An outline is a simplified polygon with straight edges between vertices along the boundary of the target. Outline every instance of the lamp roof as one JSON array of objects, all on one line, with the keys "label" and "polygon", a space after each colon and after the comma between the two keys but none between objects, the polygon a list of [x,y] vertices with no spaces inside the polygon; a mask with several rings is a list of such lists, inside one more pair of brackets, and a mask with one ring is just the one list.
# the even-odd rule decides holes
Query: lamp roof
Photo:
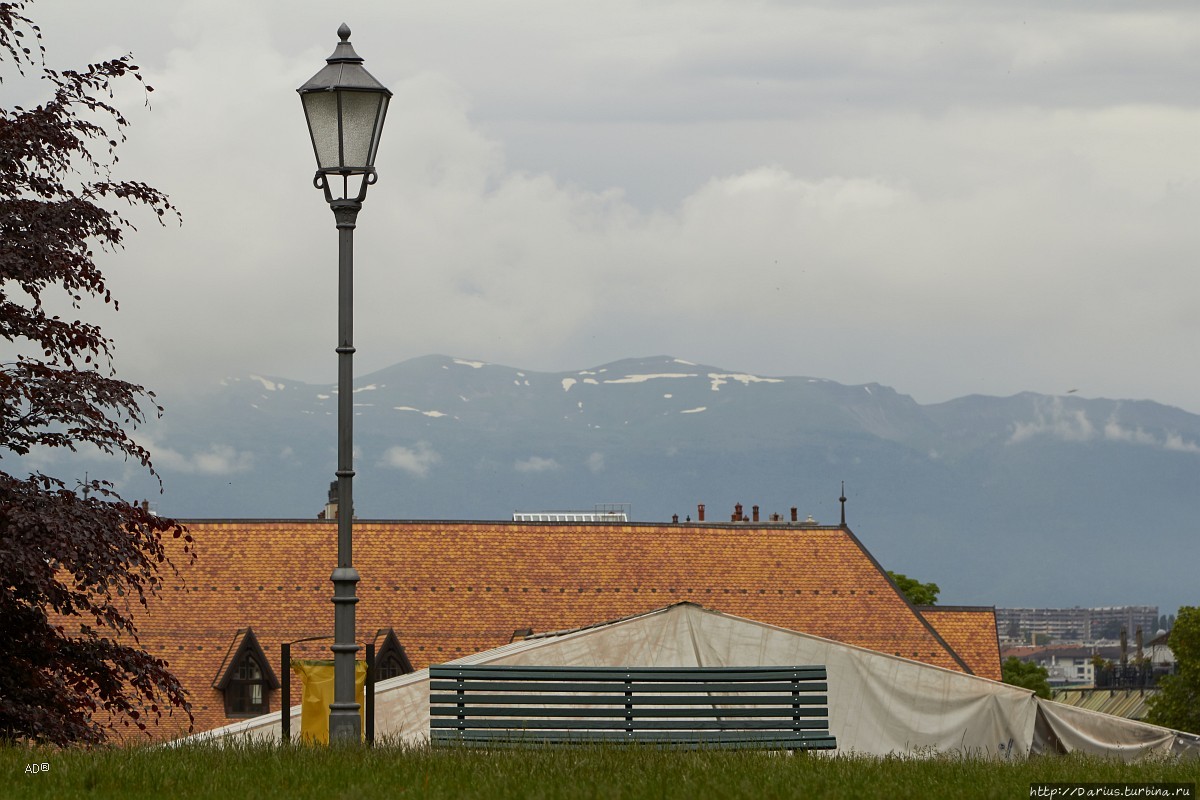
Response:
[{"label": "lamp roof", "polygon": [[356,53],[349,39],[351,32],[347,24],[342,23],[338,30],[340,40],[333,53],[326,59],[327,65],[296,91],[302,94],[311,92],[343,90],[366,91],[382,93],[389,97],[393,94],[362,66],[364,59]]}]

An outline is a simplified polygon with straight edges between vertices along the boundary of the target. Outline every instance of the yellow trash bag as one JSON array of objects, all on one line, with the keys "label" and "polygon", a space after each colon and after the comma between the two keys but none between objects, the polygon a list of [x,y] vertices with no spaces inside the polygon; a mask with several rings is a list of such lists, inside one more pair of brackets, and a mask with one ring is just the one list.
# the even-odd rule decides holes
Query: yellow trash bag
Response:
[{"label": "yellow trash bag", "polygon": [[[330,704],[334,702],[334,661],[328,660],[291,659],[291,669],[300,676],[302,684],[301,717],[301,740],[308,743],[328,744]],[[365,683],[367,668],[365,661],[355,661],[355,676],[356,699],[363,713],[362,721],[365,727]]]}]

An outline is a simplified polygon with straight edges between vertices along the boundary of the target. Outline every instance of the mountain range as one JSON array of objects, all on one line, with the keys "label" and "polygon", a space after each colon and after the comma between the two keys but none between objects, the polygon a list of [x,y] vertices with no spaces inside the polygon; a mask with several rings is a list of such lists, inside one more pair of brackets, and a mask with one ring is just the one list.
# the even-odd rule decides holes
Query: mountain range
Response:
[{"label": "mountain range", "polygon": [[[355,380],[355,510],[358,518],[508,519],[514,511],[589,510],[598,504],[627,503],[634,520],[694,519],[704,503],[709,521],[728,521],[736,503],[786,516],[792,507],[821,523],[838,523],[843,481],[847,523],[884,567],[941,585],[941,602],[1006,606],[1162,605],[1164,614],[1197,601],[1197,521],[1200,515],[1200,416],[1156,403],[1023,393],[1008,397],[969,396],[927,406],[880,384],[846,385],[818,378],[761,376],[662,356],[624,360],[578,371],[547,373],[443,356],[426,356],[401,363]],[[164,492],[142,476],[121,483],[125,493],[154,495],[159,512],[182,518],[313,518],[324,506],[335,466],[337,389],[261,375],[226,379],[216,394],[164,399],[168,414],[147,442],[164,482]]]}]

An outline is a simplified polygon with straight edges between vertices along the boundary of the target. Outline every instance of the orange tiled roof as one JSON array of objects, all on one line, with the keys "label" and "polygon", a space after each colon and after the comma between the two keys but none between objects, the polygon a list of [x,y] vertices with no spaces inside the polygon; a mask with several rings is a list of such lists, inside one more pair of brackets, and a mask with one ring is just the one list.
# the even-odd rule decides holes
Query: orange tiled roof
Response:
[{"label": "orange tiled roof", "polygon": [[[355,521],[353,562],[360,574],[356,623],[360,644],[371,640],[378,629],[394,628],[415,669],[507,643],[516,629],[555,630],[608,620],[688,600],[716,610],[961,671],[972,671],[947,640],[902,595],[847,528],[748,524],[666,524]],[[336,560],[336,524],[325,521],[242,521],[188,522],[200,557],[195,565],[180,567],[180,580],[165,576],[167,586],[137,625],[147,649],[166,658],[192,695],[199,731],[225,724],[222,695],[211,686],[236,630],[252,626],[266,656],[277,669],[281,642],[333,632],[331,572]],[[327,654],[328,641],[293,649],[296,656]],[[272,711],[278,708],[278,693],[271,693]]]},{"label": "orange tiled roof", "polygon": [[919,611],[967,664],[974,674],[998,681],[1002,679],[1001,662],[994,607],[966,606],[918,606]]}]

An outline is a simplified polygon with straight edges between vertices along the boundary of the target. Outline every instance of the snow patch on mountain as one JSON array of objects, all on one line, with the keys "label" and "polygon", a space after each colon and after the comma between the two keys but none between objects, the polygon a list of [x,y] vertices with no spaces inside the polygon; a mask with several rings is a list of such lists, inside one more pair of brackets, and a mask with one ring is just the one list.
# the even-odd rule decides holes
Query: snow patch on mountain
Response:
[{"label": "snow patch on mountain", "polygon": [[697,377],[695,373],[658,373],[656,374],[638,374],[630,375],[617,379],[604,380],[605,384],[619,384],[642,383],[650,380],[659,379],[671,379]]},{"label": "snow patch on mountain", "polygon": [[762,377],[749,374],[731,374],[709,373],[708,377],[711,381],[711,387],[712,391],[719,391],[720,387],[729,381],[737,381],[747,386],[751,383],[782,383],[784,379]]},{"label": "snow patch on mountain", "polygon": [[420,413],[426,416],[434,418],[438,418],[451,416],[443,412],[435,410],[427,411],[409,406],[393,406],[394,410],[401,411],[410,411]]}]

